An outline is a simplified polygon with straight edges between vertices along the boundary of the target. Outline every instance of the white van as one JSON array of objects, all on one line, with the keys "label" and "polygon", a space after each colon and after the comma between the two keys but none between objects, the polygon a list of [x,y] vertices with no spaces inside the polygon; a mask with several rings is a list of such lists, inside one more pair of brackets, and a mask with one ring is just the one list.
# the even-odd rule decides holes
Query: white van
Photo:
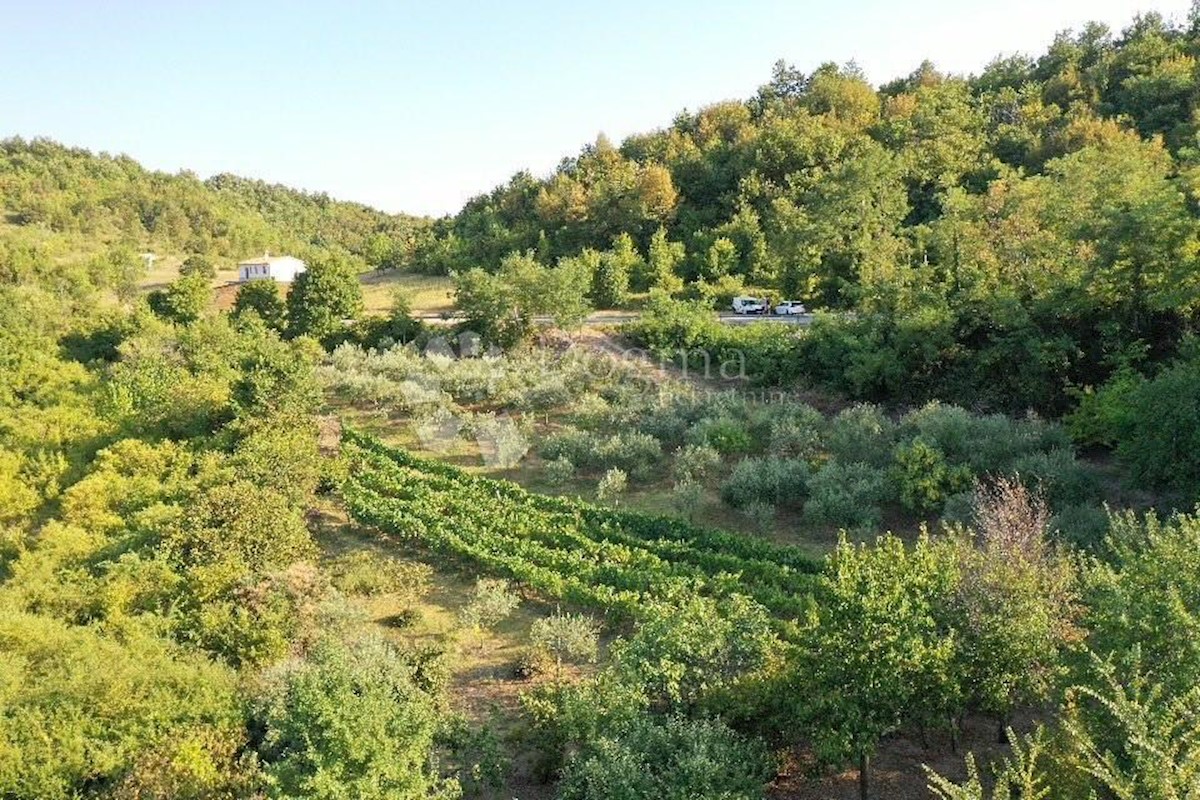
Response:
[{"label": "white van", "polygon": [[735,297],[732,302],[732,310],[738,314],[764,314],[766,309],[765,304],[761,299],[752,297]]}]

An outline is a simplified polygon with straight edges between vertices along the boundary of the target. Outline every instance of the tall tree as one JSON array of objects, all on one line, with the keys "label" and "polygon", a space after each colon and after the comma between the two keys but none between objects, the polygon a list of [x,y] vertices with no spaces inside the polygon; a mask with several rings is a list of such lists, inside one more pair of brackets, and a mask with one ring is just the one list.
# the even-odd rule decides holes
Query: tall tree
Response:
[{"label": "tall tree", "polygon": [[650,241],[647,263],[650,288],[659,289],[669,294],[674,294],[683,289],[683,281],[679,271],[686,255],[686,248],[682,243],[669,240],[666,230],[660,226]]},{"label": "tall tree", "polygon": [[952,670],[953,641],[936,613],[955,583],[954,565],[926,538],[910,550],[900,539],[885,535],[872,547],[852,545],[843,539],[822,576],[818,604],[805,637],[804,653],[794,687],[801,695],[802,713],[822,757],[835,762],[855,758],[859,765],[861,799],[867,800],[870,792],[870,761],[882,737],[898,729],[906,719],[918,719],[927,712],[948,712],[957,705],[957,689]]},{"label": "tall tree", "polygon": [[288,317],[288,331],[291,336],[308,335],[323,341],[342,331],[359,317],[363,309],[363,296],[357,273],[349,261],[335,256],[317,259],[297,276],[287,299]]}]

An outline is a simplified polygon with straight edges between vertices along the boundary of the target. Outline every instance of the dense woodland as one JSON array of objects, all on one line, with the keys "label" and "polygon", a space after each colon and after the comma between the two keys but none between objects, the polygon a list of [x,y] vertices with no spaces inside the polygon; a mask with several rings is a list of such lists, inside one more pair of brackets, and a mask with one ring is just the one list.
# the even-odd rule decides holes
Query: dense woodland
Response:
[{"label": "dense woodland", "polygon": [[438,222],[414,252],[413,267],[433,271],[495,270],[511,252],[529,253],[546,265],[585,259],[623,276],[597,300],[621,302],[628,286],[721,302],[746,291],[799,299],[818,309],[859,311],[857,320],[826,320],[800,354],[800,368],[840,391],[865,399],[914,402],[934,398],[1010,411],[1064,412],[1074,405],[1076,392],[1099,385],[1122,367],[1144,372],[1178,355],[1193,326],[1197,295],[1197,67],[1200,32],[1192,20],[1178,26],[1148,14],[1119,35],[1095,24],[1063,35],[1040,57],[1006,56],[971,78],[943,75],[930,63],[875,90],[852,65],[824,65],[807,74],[781,62],[756,96],[679,114],[667,128],[614,144],[601,137],[543,180],[524,173],[467,205],[456,217]]},{"label": "dense woodland", "polygon": [[[910,743],[905,779],[940,800],[1198,800],[1200,788],[1200,519],[1188,513],[1200,496],[1200,351],[1194,337],[1200,233],[1200,14],[1178,26],[1148,14],[1118,36],[1095,25],[1061,36],[1040,58],[1006,57],[972,78],[940,75],[930,64],[877,90],[850,65],[803,74],[781,63],[755,97],[679,115],[670,127],[614,145],[601,138],[544,180],[522,174],[443,221],[408,218],[238,177],[152,173],[131,160],[16,138],[0,145],[0,798],[358,798],[555,797],[564,800],[743,800],[847,795],[837,776],[851,768],[860,797],[890,797],[871,764],[896,741]],[[570,338],[591,309],[625,306],[641,313],[620,335],[677,366],[736,358],[746,380],[716,382],[587,349]],[[402,296],[386,315],[364,315],[364,271],[452,273],[460,318],[436,326],[416,318]],[[262,250],[296,252],[310,267],[285,293],[270,280],[242,285],[227,311],[214,304],[215,272]],[[719,324],[712,307],[745,290],[796,298],[823,310],[812,327]],[[470,672],[501,635],[521,644],[503,679],[520,685],[510,705],[484,710],[472,698],[503,681]],[[143,251],[175,256],[182,266],[165,285],[147,285]],[[760,403],[746,386],[803,391],[810,402]],[[953,770],[921,769],[950,752]]]},{"label": "dense woodland", "polygon": [[223,173],[203,181],[188,172],[172,175],[148,170],[127,156],[98,155],[45,140],[8,139],[0,142],[0,191],[7,224],[2,241],[8,280],[19,280],[27,263],[99,249],[112,260],[132,261],[131,255],[146,250],[162,253],[200,254],[224,266],[265,251],[288,252],[307,258],[318,254],[343,256],[361,266],[399,266],[426,220],[386,214],[364,206]]}]

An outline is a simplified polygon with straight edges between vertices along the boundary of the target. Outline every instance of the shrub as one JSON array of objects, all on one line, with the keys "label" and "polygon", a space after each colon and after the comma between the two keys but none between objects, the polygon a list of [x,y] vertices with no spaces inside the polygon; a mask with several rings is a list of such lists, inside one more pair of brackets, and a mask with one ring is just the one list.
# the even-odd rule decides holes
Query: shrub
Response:
[{"label": "shrub", "polygon": [[585,431],[569,428],[547,437],[542,443],[538,451],[543,459],[550,460],[565,458],[577,467],[591,470],[615,468],[641,479],[648,477],[662,460],[662,449],[660,444],[653,436],[635,431],[625,431],[602,440]]},{"label": "shrub", "polygon": [[1084,504],[1066,505],[1052,517],[1049,527],[1053,534],[1060,539],[1086,550],[1096,550],[1100,548],[1109,532],[1109,516],[1106,510],[1097,504]]},{"label": "shrub", "polygon": [[460,612],[460,622],[479,633],[493,627],[510,615],[520,605],[520,598],[510,590],[508,581],[499,579],[480,578],[476,583],[470,601]]},{"label": "shrub", "polygon": [[628,637],[614,642],[610,649],[610,667],[626,685],[638,687],[655,708],[693,712],[709,704],[718,705],[726,699],[724,692],[751,676],[760,676],[780,653],[781,643],[773,628],[770,614],[760,605],[740,595],[717,599],[691,593],[683,593],[669,601],[648,600],[642,606],[640,623]]},{"label": "shrub", "polygon": [[515,405],[519,409],[526,411],[549,411],[566,405],[571,402],[572,395],[563,378],[557,375],[552,375],[525,390],[517,400]]},{"label": "shrub", "polygon": [[762,797],[767,783],[776,771],[771,759],[760,744],[743,738],[719,721],[693,720],[675,717],[660,721],[648,716],[640,715],[611,734],[591,740],[566,766],[558,795],[561,800],[714,800],[756,800]]},{"label": "shrub", "polygon": [[[614,410],[608,400],[600,394],[593,391],[588,391],[577,399],[572,405],[570,412],[570,418],[576,424],[586,427],[597,427],[609,424]],[[654,430],[649,429],[644,425],[639,425],[639,429],[661,438]]]},{"label": "shrub", "polygon": [[594,458],[598,466],[611,469],[615,468],[632,476],[639,480],[645,480],[655,469],[662,460],[662,448],[658,440],[647,434],[634,431],[625,431],[601,442],[597,448]]},{"label": "shrub", "polygon": [[676,479],[680,481],[702,481],[711,476],[721,465],[721,454],[712,446],[705,444],[687,445],[677,450],[673,470]]},{"label": "shrub", "polygon": [[1186,492],[1192,499],[1200,493],[1200,357],[1194,357],[1167,369],[1154,378],[1126,391],[1128,406],[1125,412],[1115,412],[1118,419],[1116,425],[1117,454],[1143,485],[1168,488]]},{"label": "shrub", "polygon": [[627,488],[628,479],[626,473],[619,469],[614,468],[607,471],[597,486],[597,499],[602,502],[610,502],[616,505]]},{"label": "shrub", "polygon": [[222,564],[244,571],[266,571],[282,568],[315,555],[316,547],[300,511],[289,503],[285,496],[246,481],[216,487],[197,497],[187,510],[183,523],[167,534],[164,550],[174,562],[185,567]]},{"label": "shrub", "polygon": [[165,759],[199,767],[195,775],[175,774],[173,797],[222,796],[222,773],[233,772],[232,754],[220,743],[238,743],[243,729],[235,672],[202,658],[185,658],[181,650],[137,625],[124,625],[120,638],[102,635],[100,626],[71,625],[44,616],[21,613],[13,606],[0,613],[0,652],[5,653],[2,661],[4,722],[0,727],[0,795],[15,800],[66,800],[83,796],[87,787],[110,785],[137,768],[141,759],[156,748]]},{"label": "shrub", "polygon": [[739,462],[721,487],[722,499],[733,508],[745,508],[755,503],[776,506],[798,505],[804,499],[811,471],[806,462],[798,459],[787,459],[769,458],[764,459],[748,458]]},{"label": "shrub", "polygon": [[1020,475],[1025,482],[1038,485],[1054,508],[1097,501],[1100,493],[1098,478],[1092,469],[1078,461],[1071,451],[1059,449],[1046,453],[1035,453],[1017,460],[1012,467],[1013,472]]},{"label": "shrub", "polygon": [[949,496],[965,490],[971,485],[972,475],[965,466],[949,466],[942,452],[919,438],[896,449],[894,473],[901,501],[907,509],[918,512],[939,511]]},{"label": "shrub", "polygon": [[370,551],[360,550],[336,558],[329,565],[329,574],[332,585],[344,594],[370,596],[388,594],[403,596],[408,604],[415,603],[428,593],[431,584],[433,569],[427,565],[417,562],[402,561]]},{"label": "shrub", "polygon": [[725,456],[745,454],[754,449],[754,441],[747,426],[744,422],[728,417],[706,418],[692,426],[687,435],[688,441],[693,444],[707,444]]},{"label": "shrub", "polygon": [[260,701],[255,715],[264,735],[259,750],[267,780],[267,795],[272,798],[309,798],[327,800],[352,797],[370,800],[398,797],[449,797],[448,787],[430,768],[430,756],[440,721],[436,694],[418,685],[413,666],[392,645],[372,638],[349,646],[323,641],[306,661],[285,663],[268,676],[268,687]]},{"label": "shrub", "polygon": [[888,498],[889,490],[884,472],[866,464],[844,464],[831,459],[808,482],[810,497],[804,508],[804,515],[810,522],[837,526],[854,530],[878,527],[882,517],[880,504]]},{"label": "shrub", "polygon": [[1110,518],[1111,531],[1105,542],[1105,560],[1089,559],[1084,562],[1084,598],[1087,611],[1086,624],[1092,649],[1099,655],[1129,661],[1132,653],[1139,655],[1142,663],[1152,669],[1152,679],[1163,684],[1166,697],[1178,697],[1200,685],[1200,516],[1178,515],[1164,521],[1153,514],[1140,518],[1132,512],[1124,512]]},{"label": "shrub", "polygon": [[684,442],[693,416],[689,407],[685,406],[681,400],[666,405],[655,405],[644,411],[635,421],[639,430],[652,435],[662,443],[679,445]]},{"label": "shrub", "polygon": [[490,724],[479,724],[457,714],[440,731],[439,742],[448,752],[451,767],[462,790],[461,797],[493,797],[495,792],[502,788],[512,766],[503,739]]},{"label": "shrub", "polygon": [[919,438],[941,451],[947,461],[952,464],[967,463],[972,457],[975,427],[975,422],[970,413],[959,407],[932,402],[904,416],[901,422],[900,433],[906,438]]},{"label": "shrub", "polygon": [[561,486],[567,483],[574,477],[575,471],[575,466],[570,459],[564,456],[560,456],[544,463],[543,470],[546,481],[553,486]]},{"label": "shrub", "polygon": [[503,362],[489,358],[472,358],[444,359],[440,357],[427,357],[420,362],[424,369],[436,371],[437,385],[458,402],[474,404],[490,400],[498,394],[503,372]]},{"label": "shrub", "polygon": [[1127,367],[1119,370],[1099,389],[1082,391],[1077,396],[1078,405],[1075,410],[1066,416],[1066,423],[1073,439],[1085,445],[1117,446],[1126,432],[1136,425],[1136,407],[1133,403],[1134,396],[1142,390],[1145,378],[1132,369]]},{"label": "shrub", "polygon": [[550,435],[544,439],[539,449],[539,454],[543,459],[550,460],[565,458],[577,466],[589,467],[596,462],[595,454],[597,447],[595,437],[588,432],[574,428],[568,428]]},{"label": "shrub", "polygon": [[969,447],[971,452],[968,462],[976,474],[996,474],[1010,471],[1014,462],[1023,456],[1057,448],[1070,448],[1070,437],[1060,425],[1048,423],[1036,418],[1016,420],[1000,415],[990,415],[982,417],[974,417]]},{"label": "shrub", "polygon": [[826,436],[827,448],[831,456],[842,463],[862,463],[878,467],[886,466],[891,459],[892,443],[895,432],[895,426],[878,407],[868,404],[859,404],[838,413],[829,424]]},{"label": "shrub", "polygon": [[946,525],[960,525],[969,527],[974,524],[976,512],[976,497],[974,491],[963,491],[946,498],[941,515],[941,521]]},{"label": "shrub", "polygon": [[825,427],[825,418],[815,409],[803,404],[793,407],[788,407],[783,415],[777,416],[771,420],[768,441],[769,451],[772,455],[780,457],[794,457],[810,459],[818,455],[822,447],[823,434]]}]

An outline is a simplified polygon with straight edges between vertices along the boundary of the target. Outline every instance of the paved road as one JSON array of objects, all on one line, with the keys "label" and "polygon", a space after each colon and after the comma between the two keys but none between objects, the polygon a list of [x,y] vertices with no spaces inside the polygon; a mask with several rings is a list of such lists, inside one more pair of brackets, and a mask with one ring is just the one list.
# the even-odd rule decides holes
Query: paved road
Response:
[{"label": "paved road", "polygon": [[[744,325],[758,322],[799,326],[806,327],[812,324],[814,318],[812,314],[786,316],[766,315],[739,315],[729,312],[717,315],[722,323],[732,325]],[[641,315],[637,313],[614,311],[601,311],[590,314],[583,324],[587,327],[600,327],[624,324],[636,321]],[[463,317],[455,316],[448,317],[432,314],[417,314],[418,318],[428,322],[449,324],[462,321]],[[547,324],[553,321],[548,317],[538,317],[535,322]]]},{"label": "paved road", "polygon": [[812,325],[814,314],[789,315],[785,316],[771,315],[739,315],[731,313],[721,313],[719,317],[723,323],[736,325],[758,322],[769,322],[783,324],[788,324],[806,327]]}]

